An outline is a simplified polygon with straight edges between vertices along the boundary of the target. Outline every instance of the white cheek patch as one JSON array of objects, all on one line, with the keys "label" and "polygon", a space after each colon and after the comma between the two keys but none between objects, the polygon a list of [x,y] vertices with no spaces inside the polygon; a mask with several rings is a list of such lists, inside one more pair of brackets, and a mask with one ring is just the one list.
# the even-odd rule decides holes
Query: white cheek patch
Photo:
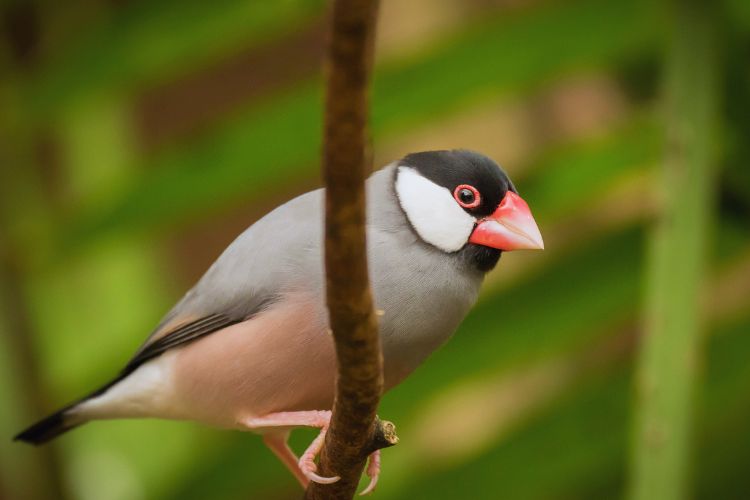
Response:
[{"label": "white cheek patch", "polygon": [[475,219],[460,207],[448,189],[434,183],[421,175],[413,169],[408,167],[399,167],[395,186],[400,204],[413,228],[423,240],[447,252],[459,251],[467,242],[474,227]]}]

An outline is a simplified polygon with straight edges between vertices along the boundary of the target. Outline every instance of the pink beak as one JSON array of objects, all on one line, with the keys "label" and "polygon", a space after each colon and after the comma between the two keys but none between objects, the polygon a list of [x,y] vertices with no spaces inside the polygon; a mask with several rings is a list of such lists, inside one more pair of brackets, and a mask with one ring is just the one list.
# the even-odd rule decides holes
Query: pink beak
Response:
[{"label": "pink beak", "polygon": [[469,242],[501,250],[508,251],[523,249],[544,249],[543,239],[527,204],[518,194],[509,190],[493,214],[480,220],[469,238]]}]

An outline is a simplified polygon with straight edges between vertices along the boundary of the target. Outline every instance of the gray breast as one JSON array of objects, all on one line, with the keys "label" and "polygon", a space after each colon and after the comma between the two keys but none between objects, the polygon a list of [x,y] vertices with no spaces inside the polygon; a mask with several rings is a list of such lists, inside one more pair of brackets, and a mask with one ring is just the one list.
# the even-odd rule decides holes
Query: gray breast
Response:
[{"label": "gray breast", "polygon": [[413,370],[432,352],[448,339],[476,301],[483,274],[465,263],[457,254],[448,254],[423,242],[410,227],[396,199],[392,182],[392,166],[373,175],[368,186],[370,220],[368,238],[369,263],[373,290],[377,307],[384,312],[379,321],[384,355],[387,388],[395,385]]}]

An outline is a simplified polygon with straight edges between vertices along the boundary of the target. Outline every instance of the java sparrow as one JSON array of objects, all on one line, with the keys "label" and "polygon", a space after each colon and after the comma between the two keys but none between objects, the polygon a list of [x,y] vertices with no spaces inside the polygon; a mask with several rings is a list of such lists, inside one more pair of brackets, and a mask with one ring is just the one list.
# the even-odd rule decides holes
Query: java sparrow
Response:
[{"label": "java sparrow", "polygon": [[[165,317],[113,381],[19,433],[14,439],[39,445],[91,420],[148,417],[194,420],[218,427],[253,431],[262,435],[265,443],[305,486],[310,480],[325,483],[339,479],[317,476],[315,458],[322,446],[334,397],[335,357],[332,338],[328,332],[323,269],[323,189],[301,195],[272,211],[242,233]],[[367,239],[370,276],[376,307],[383,313],[378,322],[384,360],[385,390],[392,389],[452,335],[476,300],[485,273],[494,268],[503,251],[544,248],[542,238],[529,209],[501,168],[486,156],[465,150],[413,153],[372,174],[367,181]],[[287,445],[290,429],[302,426],[321,428],[321,432],[299,460]],[[374,453],[366,470],[372,481],[365,492],[373,490],[379,473],[379,453]]]}]

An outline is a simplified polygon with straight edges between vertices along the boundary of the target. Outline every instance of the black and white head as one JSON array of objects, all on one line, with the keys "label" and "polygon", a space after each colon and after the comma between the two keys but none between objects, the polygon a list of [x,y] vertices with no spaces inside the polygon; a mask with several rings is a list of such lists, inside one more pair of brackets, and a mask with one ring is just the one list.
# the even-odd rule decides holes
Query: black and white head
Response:
[{"label": "black and white head", "polygon": [[395,190],[400,204],[410,224],[422,241],[444,252],[468,259],[480,270],[486,272],[494,267],[502,252],[521,249],[543,249],[544,245],[540,232],[526,202],[521,198],[505,172],[491,159],[478,153],[466,150],[420,152],[408,155],[398,162],[395,177]]}]

